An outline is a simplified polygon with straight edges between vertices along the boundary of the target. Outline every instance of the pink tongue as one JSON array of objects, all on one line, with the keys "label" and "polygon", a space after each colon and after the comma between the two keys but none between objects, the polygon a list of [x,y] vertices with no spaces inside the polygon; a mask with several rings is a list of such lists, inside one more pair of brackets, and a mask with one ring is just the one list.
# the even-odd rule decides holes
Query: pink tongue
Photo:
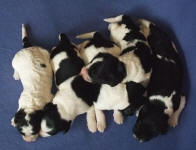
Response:
[{"label": "pink tongue", "polygon": [[80,74],[82,75],[83,79],[87,81],[88,80],[88,76],[86,67],[83,67],[81,70]]}]

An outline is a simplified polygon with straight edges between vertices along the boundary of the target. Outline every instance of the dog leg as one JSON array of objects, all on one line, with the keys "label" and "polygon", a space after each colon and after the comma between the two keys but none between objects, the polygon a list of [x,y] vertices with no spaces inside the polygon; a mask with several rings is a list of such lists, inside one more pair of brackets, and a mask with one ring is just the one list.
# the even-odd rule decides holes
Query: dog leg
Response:
[{"label": "dog leg", "polygon": [[15,70],[14,71],[13,77],[15,80],[19,80],[20,79],[19,76],[18,72]]},{"label": "dog leg", "polygon": [[99,110],[95,108],[96,117],[97,121],[97,127],[98,131],[103,133],[106,127],[106,123],[105,116],[103,112],[104,111]]},{"label": "dog leg", "polygon": [[116,110],[114,110],[113,117],[114,117],[114,121],[118,124],[120,124],[118,125],[122,124],[124,119],[122,113],[120,111]]},{"label": "dog leg", "polygon": [[95,111],[94,106],[91,106],[87,112],[87,125],[90,132],[95,133],[97,130],[97,125]]},{"label": "dog leg", "polygon": [[178,125],[179,117],[182,111],[185,106],[186,101],[185,96],[181,96],[180,104],[179,107],[172,115],[169,119],[168,124],[169,122],[170,127],[174,127],[173,128],[177,126]]}]

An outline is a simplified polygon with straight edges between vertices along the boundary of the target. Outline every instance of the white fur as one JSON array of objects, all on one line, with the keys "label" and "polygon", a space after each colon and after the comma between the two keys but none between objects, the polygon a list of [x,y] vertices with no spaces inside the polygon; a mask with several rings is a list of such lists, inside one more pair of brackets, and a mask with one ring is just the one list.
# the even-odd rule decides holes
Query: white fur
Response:
[{"label": "white fur", "polygon": [[59,67],[61,61],[64,59],[68,58],[67,53],[63,51],[61,52],[54,56],[54,57],[51,62],[52,66],[52,68],[55,72],[59,69],[60,65]]},{"label": "white fur", "polygon": [[[131,81],[133,81],[137,83],[141,83],[145,86],[149,81],[151,74],[151,70],[149,73],[145,73],[145,72],[139,59],[134,53],[134,51],[129,52],[121,56],[119,56],[119,60],[123,62],[124,63],[126,68],[127,74],[126,78],[123,81],[123,83]],[[136,39],[130,42],[125,41],[124,39],[125,35],[129,32],[131,32],[131,30],[127,28],[125,24],[118,25],[118,21],[122,21],[120,20],[117,21],[108,21],[106,22],[111,22],[108,26],[108,28],[110,32],[110,36],[111,40],[115,42],[122,50],[129,47],[136,46],[137,43],[140,42],[145,43],[147,46],[148,44],[144,41]],[[114,18],[116,18],[115,16]],[[118,19],[118,16],[117,17]],[[122,20],[122,17],[121,18]]]},{"label": "white fur", "polygon": [[[23,90],[20,96],[19,101],[19,105],[18,109],[23,108],[26,114],[25,118],[28,122],[30,118],[28,114],[34,112],[34,111],[43,109],[46,103],[50,102],[52,100],[53,96],[51,93],[52,81],[52,71],[51,66],[49,62],[50,59],[49,54],[45,49],[38,47],[28,47],[30,48],[25,48],[16,53],[12,61],[12,65],[14,69],[14,78],[16,79],[20,79],[22,83],[23,87]],[[38,136],[38,134],[34,135],[32,135],[32,127],[29,123],[28,126],[26,126],[22,127],[22,132],[26,135],[22,137],[25,141],[30,142],[35,141]],[[41,67],[41,64],[45,64],[46,66],[45,68]],[[15,126],[13,119],[12,120],[12,124]],[[25,32],[27,31],[22,31]],[[27,33],[22,33],[25,34]]]},{"label": "white fur", "polygon": [[176,92],[175,91],[169,96],[155,95],[149,97],[150,102],[151,101],[155,100],[159,100],[163,102],[167,108],[164,112],[170,116],[173,114],[173,106],[172,99]]},{"label": "white fur", "polygon": [[149,73],[145,73],[144,69],[141,67],[141,63],[138,57],[136,57],[133,51],[132,51],[128,53],[119,57],[119,60],[125,64],[125,68],[126,68],[127,75],[122,82],[123,83],[131,81],[133,81],[137,83],[145,83],[149,81],[151,74],[151,70]]},{"label": "white fur", "polygon": [[114,56],[119,56],[121,52],[120,48],[115,45],[111,48],[105,48],[103,47],[97,48],[93,45],[90,46],[86,48],[84,48],[86,44],[90,41],[84,41],[86,42],[82,42],[85,44],[80,44],[80,54],[82,58],[85,62],[85,64],[87,64],[99,53],[108,53]]},{"label": "white fur", "polygon": [[179,117],[181,113],[184,108],[186,103],[186,99],[185,96],[181,96],[181,99],[179,107],[171,116],[172,117],[170,117],[168,122],[171,127],[176,127],[178,125]]},{"label": "white fur", "polygon": [[[19,108],[24,108],[28,112],[32,112],[36,110],[42,109],[45,104],[51,101],[52,97],[53,97],[51,93],[52,81],[52,71],[51,66],[49,62],[49,54],[45,49],[38,47],[28,47],[30,48],[23,49],[16,54],[13,59],[12,64],[15,73],[13,74],[17,74],[19,76],[23,86],[23,91],[19,99]],[[40,64],[44,64],[48,67],[44,68],[40,67]]]}]

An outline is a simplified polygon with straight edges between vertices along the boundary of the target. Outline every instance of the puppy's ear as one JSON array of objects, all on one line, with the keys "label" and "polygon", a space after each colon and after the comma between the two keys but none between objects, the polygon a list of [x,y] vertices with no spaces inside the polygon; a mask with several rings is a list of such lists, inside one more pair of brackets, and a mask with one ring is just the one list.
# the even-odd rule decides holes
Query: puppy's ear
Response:
[{"label": "puppy's ear", "polygon": [[26,113],[25,114],[24,109],[20,109],[15,115],[12,119],[11,122],[14,127],[17,126],[23,125],[27,123],[25,119]]}]

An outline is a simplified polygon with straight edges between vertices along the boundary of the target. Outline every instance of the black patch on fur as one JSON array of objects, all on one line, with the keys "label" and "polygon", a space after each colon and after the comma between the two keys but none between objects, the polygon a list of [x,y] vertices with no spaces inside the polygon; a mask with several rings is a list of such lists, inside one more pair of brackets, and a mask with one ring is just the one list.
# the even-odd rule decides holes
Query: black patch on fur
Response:
[{"label": "black patch on fur", "polygon": [[134,52],[134,53],[139,59],[145,72],[147,73],[151,71],[152,67],[152,57],[150,49],[147,45],[141,42],[138,42],[136,45],[137,48]]},{"label": "black patch on fur", "polygon": [[124,48],[120,55],[121,56],[136,49],[136,46],[132,46],[130,47],[129,47],[125,49]]},{"label": "black patch on fur", "polygon": [[76,57],[77,55],[76,51],[73,49],[77,48],[73,45],[71,43],[65,34],[62,33],[60,36],[61,36],[61,39],[59,43],[56,48],[51,51],[50,58],[53,59],[55,55],[59,54],[61,52],[65,51],[69,58],[70,57]]},{"label": "black patch on fur", "polygon": [[100,33],[96,32],[93,37],[90,41],[85,47],[86,48],[92,45],[93,45],[97,48],[103,47],[108,48],[114,47],[114,42],[110,41],[111,40],[106,40]]},{"label": "black patch on fur", "polygon": [[41,64],[39,65],[43,68],[46,68],[46,64]]},{"label": "black patch on fur", "polygon": [[146,41],[146,39],[143,34],[138,31],[135,31],[133,30],[127,33],[126,34],[124,38],[122,39],[126,41],[133,42],[131,41],[138,39],[136,40],[141,40]]},{"label": "black patch on fur", "polygon": [[104,53],[100,53],[93,59],[100,58],[98,57],[103,58],[103,61],[92,64],[88,70],[89,77],[91,78],[92,82],[100,84],[108,84],[111,86],[115,86],[119,83],[124,79],[126,75],[126,71],[124,63],[120,62],[117,58],[109,54]]},{"label": "black patch on fur", "polygon": [[166,58],[171,59],[177,62],[178,64],[179,60],[179,55],[175,50],[172,44],[172,42],[166,32],[161,31],[156,25],[150,24],[150,34],[147,38],[150,46],[151,46],[151,50],[152,49],[154,54],[157,55],[157,54],[163,57],[163,59]]},{"label": "black patch on fur", "polygon": [[28,37],[24,37],[22,41],[23,41],[23,48],[33,47],[32,46],[32,44],[30,42]]},{"label": "black patch on fur", "polygon": [[179,107],[181,99],[181,95],[178,93],[176,93],[172,98],[172,102],[174,111],[176,111]]},{"label": "black patch on fur", "polygon": [[44,115],[42,119],[43,120],[47,121],[46,122],[47,127],[53,129],[49,132],[48,133],[49,135],[53,135],[61,131],[64,131],[65,133],[69,130],[71,123],[71,121],[68,121],[61,118],[59,113],[57,109],[57,105],[56,104],[48,103],[44,108]]},{"label": "black patch on fur", "polygon": [[60,33],[60,41],[57,47],[53,50],[52,51],[50,56],[52,60],[53,57],[61,52],[65,52],[68,56],[68,58],[61,61],[59,65],[59,69],[56,71],[55,76],[56,80],[56,84],[59,85],[66,80],[71,77],[78,74],[81,70],[81,69],[84,65],[84,64],[83,60],[79,57],[77,55],[76,51],[73,49],[76,49],[76,47],[70,43],[70,42],[66,35],[62,33],[61,35]]},{"label": "black patch on fur", "polygon": [[40,129],[40,126],[41,120],[43,116],[43,111],[42,110],[38,110],[30,114],[30,119],[29,124],[32,125],[33,129],[33,134],[35,134],[39,133]]},{"label": "black patch on fur", "polygon": [[122,19],[123,20],[118,23],[119,25],[124,24],[125,24],[128,29],[133,30],[139,31],[139,27],[137,26],[136,25],[130,17],[126,15],[123,15]]},{"label": "black patch on fur", "polygon": [[133,132],[139,140],[146,141],[147,141],[159,135],[160,134],[165,134],[168,130],[168,122],[169,116],[164,113],[164,111],[166,107],[163,102],[162,102],[158,100],[154,100],[154,101],[144,105],[141,109],[139,113],[138,119],[137,119],[136,123],[133,128]]},{"label": "black patch on fur", "polygon": [[74,57],[66,59],[65,59],[61,61],[59,66],[60,66],[55,75],[56,79],[56,84],[59,85],[66,80],[71,77],[78,74],[81,70],[81,69],[84,65],[84,63],[82,59],[78,57]]},{"label": "black patch on fur", "polygon": [[82,78],[82,76],[78,75],[80,76],[74,77],[76,78],[72,81],[71,85],[72,83],[72,88],[78,97],[79,97],[83,100],[90,106],[94,103],[92,102],[96,102],[100,91],[101,85],[92,83],[90,83],[86,81]]},{"label": "black patch on fur", "polygon": [[16,125],[16,127],[21,134],[24,135],[25,135],[22,131],[22,127],[25,126],[29,125],[28,124],[26,120],[25,121],[26,112],[25,114],[24,109],[21,109],[15,114],[14,118],[14,122]]},{"label": "black patch on fur", "polygon": [[123,110],[122,111],[124,115],[133,115],[138,108],[147,102],[147,100],[144,96],[143,98],[144,91],[145,93],[145,89],[141,84],[131,81],[126,83],[126,89],[127,91],[130,104],[130,106],[129,106]]}]

